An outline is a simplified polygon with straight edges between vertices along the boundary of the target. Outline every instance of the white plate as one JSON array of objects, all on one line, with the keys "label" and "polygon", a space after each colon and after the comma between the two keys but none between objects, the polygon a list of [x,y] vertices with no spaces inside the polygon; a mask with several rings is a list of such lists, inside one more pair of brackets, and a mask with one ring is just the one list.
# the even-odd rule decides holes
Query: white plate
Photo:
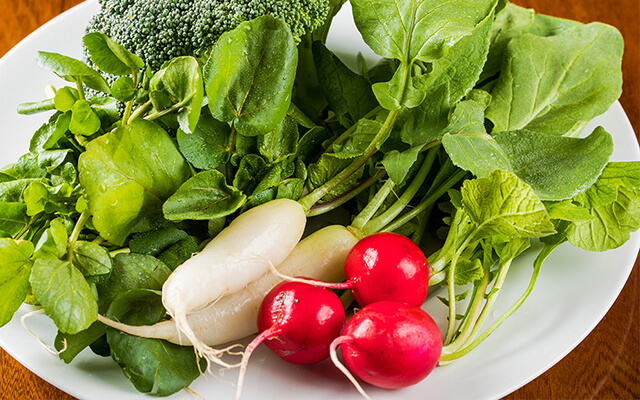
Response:
[{"label": "white plate", "polygon": [[[611,306],[623,287],[634,264],[640,244],[640,235],[634,234],[629,242],[619,249],[600,254],[584,252],[565,244],[553,253],[542,268],[536,287],[524,305],[481,345],[471,353],[450,365],[436,369],[425,381],[413,387],[395,391],[364,387],[373,398],[402,400],[415,399],[497,399],[515,390],[540,375],[567,354],[595,327]],[[10,163],[26,151],[31,135],[46,117],[16,115],[15,110],[18,103],[42,99],[45,84],[63,84],[50,73],[39,69],[35,61],[36,50],[44,50],[80,57],[80,39],[87,21],[98,9],[97,0],[89,0],[46,24],[19,44],[0,60],[0,165]],[[86,350],[69,365],[48,353],[20,326],[19,318],[31,309],[23,305],[10,323],[0,329],[0,345],[21,363],[49,382],[76,397],[95,399],[142,399],[149,398],[137,392],[110,358],[101,358]],[[286,364],[262,346],[254,353],[246,378],[243,399],[281,399],[285,398],[326,399],[361,399],[359,395],[339,372],[327,361],[307,368]],[[613,135],[615,144],[614,161],[640,160],[640,152],[631,126],[619,103],[615,103],[609,111],[591,124],[587,130],[601,124]],[[530,252],[514,264],[495,308],[494,316],[501,314],[518,298],[528,283],[534,254]],[[353,25],[347,4],[334,23],[328,45],[340,54],[353,54],[355,49],[362,49],[362,42]],[[233,399],[236,371],[229,371],[222,379],[202,376],[190,387],[205,398]],[[46,343],[52,344],[56,329],[47,316],[39,315],[28,320],[27,325]],[[427,308],[443,327],[446,309],[435,298],[427,301]],[[193,400],[191,395],[181,392],[173,397]]]}]

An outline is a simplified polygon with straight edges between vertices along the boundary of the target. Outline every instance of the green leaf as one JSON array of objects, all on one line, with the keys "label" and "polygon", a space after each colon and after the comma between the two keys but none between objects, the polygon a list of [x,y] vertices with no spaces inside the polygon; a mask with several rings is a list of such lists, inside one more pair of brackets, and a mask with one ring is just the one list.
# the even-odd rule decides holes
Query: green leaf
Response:
[{"label": "green leaf", "polygon": [[108,281],[98,284],[99,302],[101,312],[107,309],[113,300],[122,293],[135,289],[143,289],[160,290],[163,284],[172,272],[165,264],[154,257],[135,253],[127,254],[122,253],[115,255],[111,275]]},{"label": "green leaf", "polygon": [[632,190],[620,186],[615,202],[588,209],[594,218],[590,220],[573,222],[567,229],[567,239],[572,245],[591,251],[604,251],[617,248],[629,240],[630,234],[640,228],[640,190]]},{"label": "green leaf", "polygon": [[0,231],[8,234],[11,236],[17,235],[29,222],[29,218],[27,214],[27,208],[25,204],[21,202],[0,202]]},{"label": "green leaf", "polygon": [[139,57],[125,49],[125,48],[111,39],[101,32],[93,32],[83,36],[83,42],[90,55],[92,61],[100,70],[113,75],[127,75],[132,74],[132,69],[140,70],[145,66],[144,61]]},{"label": "green leaf", "polygon": [[106,326],[99,322],[94,322],[90,327],[80,332],[73,334],[64,333],[59,331],[56,336],[54,343],[56,350],[60,351],[64,348],[65,350],[60,353],[59,356],[67,365],[82,351],[104,335],[106,331]]},{"label": "green leaf", "polygon": [[625,187],[632,190],[640,190],[640,162],[609,162],[594,184],[583,193],[573,199],[584,207],[595,208],[602,205],[607,205],[613,203],[617,198],[619,187]]},{"label": "green leaf", "polygon": [[77,100],[72,109],[71,119],[69,125],[69,129],[73,134],[87,136],[93,135],[95,133],[100,129],[101,125],[100,119],[92,109],[90,103],[85,100]]},{"label": "green leaf", "polygon": [[52,259],[39,259],[35,259],[30,279],[31,285],[35,298],[44,308],[45,312],[55,323],[61,332],[73,334],[88,328],[91,324],[97,320],[97,313],[98,309],[96,300],[90,287],[81,272],[68,262]]},{"label": "green leaf", "polygon": [[[181,129],[188,133],[192,133],[195,129],[200,116],[204,95],[204,90],[202,74],[198,62],[194,57],[187,56],[175,57],[162,69],[153,76],[150,82],[150,95],[155,94],[162,93],[169,96],[171,106],[175,106],[179,105],[180,109],[177,113],[177,119]],[[157,108],[159,112],[165,107]]]},{"label": "green leaf", "polygon": [[79,99],[78,91],[73,88],[65,86],[57,90],[55,94],[54,101],[55,106],[58,111],[65,113],[68,111],[71,111],[74,105]]},{"label": "green leaf", "polygon": [[371,88],[371,83],[363,76],[352,71],[333,53],[320,41],[315,41],[312,46],[315,66],[317,71],[318,80],[331,109],[345,127],[351,126],[373,109],[379,105]]},{"label": "green leaf", "polygon": [[420,104],[424,99],[425,93],[414,86],[414,78],[426,72],[422,63],[431,62],[445,56],[451,47],[464,36],[471,35],[475,27],[493,11],[496,2],[492,0],[444,2],[433,0],[411,0],[407,1],[391,0],[374,1],[370,0],[352,0],[352,6],[355,23],[364,40],[376,54],[388,58],[394,58],[400,61],[400,65],[391,81],[378,83],[373,86],[374,93],[384,108],[391,109],[399,109],[404,106],[411,108]]},{"label": "green leaf", "polygon": [[190,175],[189,167],[167,133],[157,125],[148,121],[137,119],[129,125],[95,139],[88,144],[84,153],[80,156],[78,164],[81,185],[85,188],[85,194],[95,227],[104,238],[115,244],[121,245],[129,234],[133,232],[139,223],[151,221],[160,217],[162,205]]},{"label": "green leaf", "polygon": [[296,153],[299,136],[298,133],[298,124],[291,118],[286,115],[279,125],[272,131],[258,137],[258,148],[261,155],[266,159],[269,164],[273,164],[282,161],[291,155]]},{"label": "green leaf", "polygon": [[13,315],[24,301],[29,291],[29,279],[32,266],[31,257],[34,251],[34,245],[30,242],[21,240],[17,241],[9,238],[0,238],[0,326],[3,326],[11,320]]},{"label": "green leaf", "polygon": [[562,200],[564,201],[550,202],[545,202],[545,206],[549,215],[552,220],[557,220],[574,222],[589,221],[594,219],[589,210],[574,203],[570,200]]},{"label": "green leaf", "polygon": [[107,82],[100,73],[94,70],[81,61],[70,57],[54,53],[39,51],[37,54],[37,61],[40,66],[53,72],[60,77],[69,82],[80,83],[84,83],[87,87],[109,94],[110,90],[109,86]]},{"label": "green leaf", "polygon": [[296,73],[297,51],[294,40],[286,24],[282,20],[267,15],[242,23],[236,29],[224,33],[219,39],[204,69],[204,81],[211,111],[215,118],[227,122],[232,122],[239,134],[250,136],[261,135],[274,130],[286,114],[291,98],[291,94]]},{"label": "green leaf", "polygon": [[[192,347],[181,346],[157,339],[142,338],[124,334],[112,328],[107,328],[107,339],[112,352],[112,357],[122,369],[125,376],[131,381],[138,391],[163,396],[168,396],[181,390],[199,376],[206,366],[203,360],[198,361]],[[120,295],[109,309],[107,317],[132,325],[148,325],[158,322],[165,314],[160,295],[151,291],[137,290]]]},{"label": "green leaf", "polygon": [[151,231],[133,235],[129,243],[129,247],[132,253],[147,254],[145,255],[157,256],[165,250],[182,240],[189,238],[188,234],[184,231],[173,227],[166,227]]},{"label": "green leaf", "polygon": [[596,116],[606,111],[620,95],[622,82],[621,65],[623,42],[619,32],[613,27],[598,23],[574,27],[554,36],[544,37],[528,34],[513,38],[506,47],[503,67],[498,80],[491,93],[493,99],[487,110],[487,117],[494,125],[493,132],[510,131],[524,129],[545,133],[559,135],[572,132]]},{"label": "green leaf", "polygon": [[132,78],[128,76],[122,76],[115,80],[111,87],[111,93],[114,98],[122,102],[127,102],[131,100],[135,97],[136,91],[137,89]]},{"label": "green leaf", "polygon": [[177,140],[180,151],[189,162],[196,168],[208,170],[216,168],[227,163],[230,158],[230,142],[231,130],[228,124],[217,120],[207,113],[205,113],[200,118],[192,134],[179,130],[177,134]]},{"label": "green leaf", "polygon": [[226,184],[224,175],[216,169],[198,173],[183,184],[163,205],[163,211],[166,218],[172,220],[206,220],[228,215],[236,211],[244,204],[246,197],[242,192],[235,188]]},{"label": "green leaf", "polygon": [[68,236],[67,228],[60,218],[52,220],[48,229],[42,234],[35,247],[35,258],[44,259],[62,259],[67,254]]},{"label": "green leaf", "polygon": [[503,170],[512,172],[531,187],[542,200],[561,200],[571,198],[584,191],[594,183],[606,165],[613,150],[613,142],[610,135],[599,126],[592,134],[585,138],[576,138],[552,135],[524,130],[498,133],[493,137],[486,134],[467,134],[445,135],[442,143],[454,164],[480,177],[485,177],[495,170]]},{"label": "green leaf", "polygon": [[197,252],[199,251],[199,247],[192,238],[188,237],[178,241],[172,245],[156,257],[168,266],[171,270],[175,270],[178,266],[182,264]]},{"label": "green leaf", "polygon": [[509,172],[501,171],[495,171],[485,178],[479,178],[465,181],[461,190],[463,207],[477,227],[475,234],[476,239],[498,235],[513,237],[540,237],[549,235],[555,232],[553,225],[550,220],[543,203],[530,187]]},{"label": "green leaf", "polygon": [[34,134],[31,139],[29,148],[30,152],[37,152],[54,148],[65,135],[69,127],[71,119],[71,112],[65,112],[65,113],[54,116],[52,120],[42,125]]},{"label": "green leaf", "polygon": [[107,279],[110,275],[113,262],[108,250],[104,247],[92,242],[82,241],[76,241],[73,250],[73,263],[83,274],[86,278],[88,282],[95,283],[99,283]]}]

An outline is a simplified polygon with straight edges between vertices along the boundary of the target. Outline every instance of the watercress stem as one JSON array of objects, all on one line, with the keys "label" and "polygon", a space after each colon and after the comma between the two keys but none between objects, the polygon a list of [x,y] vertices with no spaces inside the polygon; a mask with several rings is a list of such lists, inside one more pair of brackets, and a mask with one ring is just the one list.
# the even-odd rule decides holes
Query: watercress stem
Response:
[{"label": "watercress stem", "polygon": [[80,215],[69,238],[67,247],[68,257],[69,262],[71,262],[73,255],[73,250],[78,239],[80,233],[86,223],[90,217],[88,210],[84,210]]},{"label": "watercress stem", "polygon": [[[121,126],[125,126],[131,114],[133,106],[134,100],[132,97],[126,104],[122,119]],[[138,72],[136,69],[132,69],[132,73],[133,85],[134,88],[137,88],[138,82]]]},{"label": "watercress stem", "polygon": [[307,211],[333,189],[362,167],[377,150],[378,144],[387,137],[399,112],[400,111],[391,111],[388,115],[383,125],[361,156],[357,158],[346,168],[341,171],[328,181],[301,199],[299,201]]},{"label": "watercress stem", "polygon": [[83,85],[81,81],[76,81],[76,85],[78,94],[80,100],[85,100],[85,94]]},{"label": "watercress stem", "polygon": [[147,112],[147,110],[152,106],[152,102],[153,101],[149,100],[143,104],[138,106],[132,113],[128,120],[127,119],[127,124],[130,124],[134,119],[138,118],[142,115]]}]

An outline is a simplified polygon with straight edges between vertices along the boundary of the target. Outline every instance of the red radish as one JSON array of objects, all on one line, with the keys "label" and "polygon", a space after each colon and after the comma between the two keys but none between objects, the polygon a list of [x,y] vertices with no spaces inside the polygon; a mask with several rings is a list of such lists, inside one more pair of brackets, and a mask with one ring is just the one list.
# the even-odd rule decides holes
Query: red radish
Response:
[{"label": "red radish", "polygon": [[361,307],[379,301],[399,301],[413,307],[419,307],[425,302],[428,290],[429,268],[426,256],[418,246],[408,238],[400,234],[388,232],[383,232],[370,235],[358,241],[350,251],[347,256],[344,267],[346,282],[338,284],[313,282],[302,279],[288,277],[280,274],[276,270],[272,271],[284,279],[291,281],[306,282],[320,286],[336,289],[351,289],[355,299]]},{"label": "red radish", "polygon": [[400,234],[388,232],[382,232],[365,237],[356,244],[347,256],[345,263],[345,276],[348,282],[353,282],[352,291],[355,299],[361,307],[382,300],[403,302],[410,306],[419,307],[424,303],[427,295],[429,276],[429,272],[427,260],[421,249],[410,239]]},{"label": "red radish", "polygon": [[309,364],[321,361],[330,356],[330,347],[333,340],[339,336],[345,325],[345,312],[338,296],[328,289],[299,282],[282,282],[274,287],[263,300],[258,313],[258,328],[260,333],[247,347],[244,353],[239,376],[237,396],[239,399],[243,380],[250,356],[257,346],[263,342],[279,357],[285,361],[295,364]]},{"label": "red radish", "polygon": [[331,357],[334,362],[349,378],[363,395],[367,396],[357,382],[337,359],[336,348],[340,346],[345,363],[351,372],[364,381],[379,387],[392,389],[410,386],[418,383],[428,376],[437,364],[442,350],[442,336],[436,323],[425,311],[417,307],[410,307],[403,303],[390,301],[383,301],[370,304],[360,310],[349,320],[341,336],[335,339],[331,346]]}]

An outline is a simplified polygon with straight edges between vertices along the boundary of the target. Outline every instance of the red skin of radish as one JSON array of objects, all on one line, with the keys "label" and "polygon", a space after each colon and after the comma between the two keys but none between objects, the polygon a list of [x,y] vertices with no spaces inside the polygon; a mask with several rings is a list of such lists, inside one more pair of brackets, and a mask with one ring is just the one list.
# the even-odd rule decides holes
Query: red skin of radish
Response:
[{"label": "red skin of radish", "polygon": [[375,302],[386,300],[404,302],[410,306],[419,307],[424,303],[428,292],[429,270],[427,260],[421,249],[411,239],[396,233],[384,232],[370,235],[362,239],[352,248],[345,261],[345,276],[348,282],[353,282],[351,289],[355,299],[361,307]]},{"label": "red skin of radish", "polygon": [[428,376],[436,366],[442,350],[442,338],[439,328],[432,318],[421,308],[408,306],[400,302],[382,301],[368,305],[357,312],[350,320],[343,331],[343,335],[335,341],[333,346],[340,344],[343,358],[346,365],[352,373],[367,383],[383,388],[394,389],[410,386],[418,383]]},{"label": "red skin of radish", "polygon": [[308,364],[321,361],[329,357],[331,341],[339,336],[345,325],[345,313],[342,305],[336,294],[327,289],[304,283],[294,282],[282,282],[271,290],[262,302],[258,315],[258,328],[261,333],[256,340],[262,336],[265,341],[266,346],[282,359],[292,364]]}]

